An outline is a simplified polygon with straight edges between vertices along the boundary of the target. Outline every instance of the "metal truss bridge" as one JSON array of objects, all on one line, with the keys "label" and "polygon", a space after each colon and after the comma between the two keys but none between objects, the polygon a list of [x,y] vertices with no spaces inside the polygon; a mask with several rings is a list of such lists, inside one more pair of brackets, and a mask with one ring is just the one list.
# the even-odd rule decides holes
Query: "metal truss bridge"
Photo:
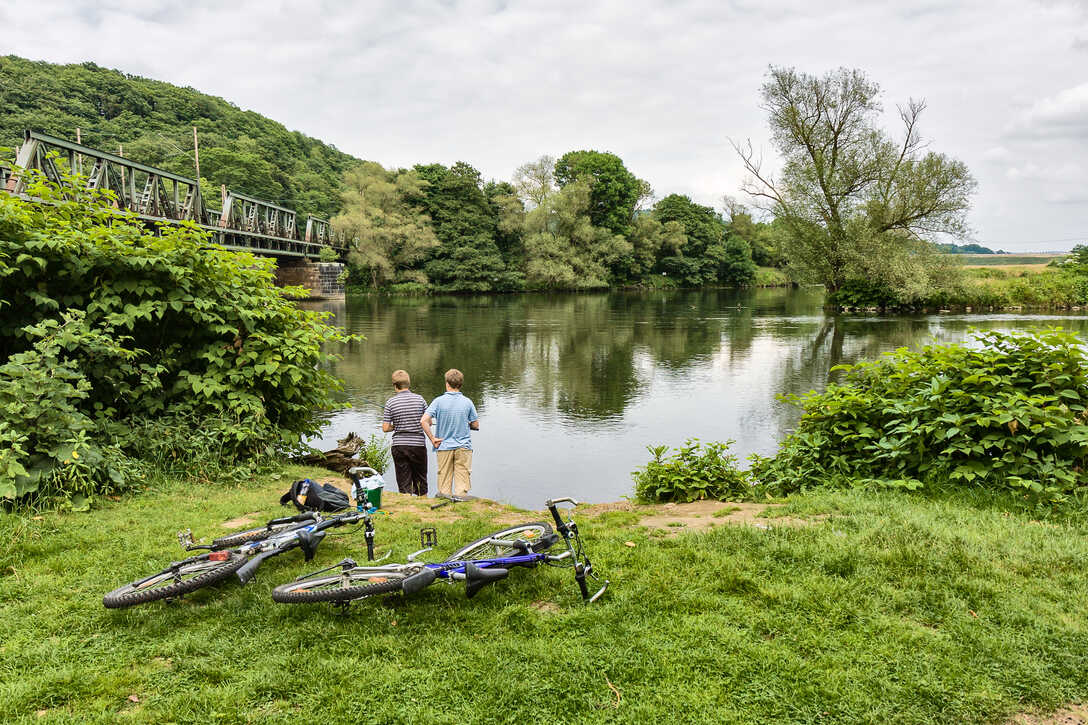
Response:
[{"label": "metal truss bridge", "polygon": [[18,151],[13,169],[0,166],[0,188],[10,193],[25,196],[28,177],[21,169],[39,171],[50,181],[62,185],[70,185],[72,177],[64,174],[56,162],[60,158],[66,160],[69,173],[75,172],[88,189],[109,190],[116,194],[116,208],[134,213],[150,224],[192,222],[211,234],[214,242],[227,249],[269,256],[317,259],[322,247],[331,247],[341,254],[345,249],[345,241],[333,234],[327,220],[309,215],[301,232],[294,210],[228,190],[225,195],[222,210],[205,206],[197,180],[145,165],[126,158],[34,131],[26,131],[24,142]]}]

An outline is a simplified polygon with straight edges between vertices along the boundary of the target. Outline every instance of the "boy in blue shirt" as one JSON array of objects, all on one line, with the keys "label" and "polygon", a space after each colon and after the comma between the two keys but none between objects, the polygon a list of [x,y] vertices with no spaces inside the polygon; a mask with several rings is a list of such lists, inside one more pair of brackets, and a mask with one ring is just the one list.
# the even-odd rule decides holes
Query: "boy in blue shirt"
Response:
[{"label": "boy in blue shirt", "polygon": [[471,487],[471,465],[472,461],[471,430],[479,430],[478,416],[473,402],[460,392],[464,379],[463,373],[455,368],[445,372],[446,393],[434,399],[427,408],[420,422],[423,431],[436,450],[438,473],[438,490],[441,494],[462,496],[467,495]]}]

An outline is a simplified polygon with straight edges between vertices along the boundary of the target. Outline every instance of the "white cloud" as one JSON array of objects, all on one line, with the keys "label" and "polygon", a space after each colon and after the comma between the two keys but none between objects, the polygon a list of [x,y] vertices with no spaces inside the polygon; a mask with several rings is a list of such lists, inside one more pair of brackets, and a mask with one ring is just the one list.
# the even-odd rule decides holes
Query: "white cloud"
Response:
[{"label": "white cloud", "polygon": [[[982,239],[1065,238],[1087,232],[1088,208],[1069,202],[1052,209],[1046,201],[1067,191],[1059,183],[1032,176],[1032,197],[1025,198],[1025,186],[1028,161],[1045,170],[1067,162],[1088,168],[1085,134],[1074,138],[1085,58],[1073,46],[1088,35],[1083,7],[1066,2],[1024,3],[1019,0],[964,0],[952,3],[753,1],[551,0],[546,3],[511,0],[380,0],[364,3],[257,0],[169,2],[165,0],[10,0],[2,5],[5,52],[56,62],[92,62],[199,89],[274,118],[361,157],[399,166],[429,161],[474,163],[486,177],[508,178],[518,164],[547,152],[555,156],[579,147],[612,150],[662,195],[687,192],[701,203],[716,205],[722,193],[736,194],[742,173],[726,137],[770,147],[757,93],[768,64],[793,65],[815,74],[838,66],[861,67],[883,86],[889,109],[911,96],[928,98],[922,131],[935,149],[963,159],[979,178],[980,191],[972,221]],[[1032,134],[1010,134],[1013,120]]]},{"label": "white cloud", "polygon": [[1088,82],[1076,86],[1064,89],[1056,94],[1040,99],[1020,115],[1014,127],[1017,132],[1028,135],[1051,135],[1065,137],[1088,139]]}]

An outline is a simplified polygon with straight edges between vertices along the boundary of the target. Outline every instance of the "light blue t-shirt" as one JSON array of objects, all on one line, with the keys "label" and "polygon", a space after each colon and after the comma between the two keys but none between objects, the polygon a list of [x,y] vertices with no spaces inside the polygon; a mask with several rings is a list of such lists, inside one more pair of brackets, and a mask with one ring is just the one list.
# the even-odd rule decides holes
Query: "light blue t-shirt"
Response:
[{"label": "light blue t-shirt", "polygon": [[443,439],[437,450],[443,451],[462,448],[472,450],[469,424],[477,420],[478,416],[473,402],[458,391],[448,391],[432,401],[425,412],[434,422],[433,432],[435,437]]}]

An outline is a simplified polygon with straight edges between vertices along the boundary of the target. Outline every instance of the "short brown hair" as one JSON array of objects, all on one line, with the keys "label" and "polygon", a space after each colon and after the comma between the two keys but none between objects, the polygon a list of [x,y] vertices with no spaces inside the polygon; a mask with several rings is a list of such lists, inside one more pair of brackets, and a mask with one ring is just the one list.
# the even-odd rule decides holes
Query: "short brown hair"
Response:
[{"label": "short brown hair", "polygon": [[395,389],[400,390],[406,389],[410,387],[410,376],[405,370],[399,369],[392,372],[392,382]]},{"label": "short brown hair", "polygon": [[456,369],[450,369],[445,374],[445,382],[452,388],[458,390],[462,387],[464,380],[464,376],[462,372]]}]

